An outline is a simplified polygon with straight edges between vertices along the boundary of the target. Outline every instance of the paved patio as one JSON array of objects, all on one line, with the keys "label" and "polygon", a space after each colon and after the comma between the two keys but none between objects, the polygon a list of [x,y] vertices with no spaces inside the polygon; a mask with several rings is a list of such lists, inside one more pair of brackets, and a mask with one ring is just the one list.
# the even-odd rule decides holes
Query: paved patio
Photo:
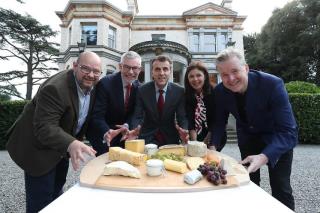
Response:
[{"label": "paved patio", "polygon": [[[296,212],[301,213],[320,213],[320,165],[319,167],[320,159],[320,145],[300,145],[295,148],[291,182],[293,187],[296,204]],[[7,151],[0,151],[0,213],[16,213],[25,212],[25,201],[24,186],[23,171],[17,166],[13,162],[10,158]],[[65,188],[68,189],[78,182],[79,172],[75,172],[70,168]],[[236,144],[228,144],[223,151],[225,153],[237,159],[240,159],[239,152]],[[261,187],[265,190],[270,193],[270,188],[268,182],[267,166],[262,168],[262,180]]]}]

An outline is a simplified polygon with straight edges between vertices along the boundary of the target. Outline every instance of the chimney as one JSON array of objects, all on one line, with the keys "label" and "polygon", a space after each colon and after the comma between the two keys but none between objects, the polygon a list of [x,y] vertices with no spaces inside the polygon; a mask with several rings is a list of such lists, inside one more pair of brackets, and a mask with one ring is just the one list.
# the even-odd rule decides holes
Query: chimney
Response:
[{"label": "chimney", "polygon": [[232,0],[222,0],[221,5],[223,7],[231,10],[232,8]]},{"label": "chimney", "polygon": [[127,0],[128,10],[128,11],[132,11],[134,15],[138,13],[139,12],[138,7],[138,5],[137,0]]}]

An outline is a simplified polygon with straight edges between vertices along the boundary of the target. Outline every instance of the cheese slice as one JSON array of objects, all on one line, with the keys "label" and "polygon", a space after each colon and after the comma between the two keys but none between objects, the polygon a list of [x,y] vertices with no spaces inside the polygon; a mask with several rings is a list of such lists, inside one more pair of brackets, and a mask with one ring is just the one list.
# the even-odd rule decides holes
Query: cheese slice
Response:
[{"label": "cheese slice", "polygon": [[198,168],[201,165],[205,163],[204,159],[199,157],[188,157],[186,160],[187,165],[190,170],[194,170]]},{"label": "cheese slice", "polygon": [[125,141],[125,149],[128,150],[135,152],[142,153],[144,153],[145,144],[145,140],[141,139],[136,139],[138,140],[129,140]]},{"label": "cheese slice", "polygon": [[103,175],[108,175],[106,176],[113,175],[117,175],[130,177],[137,178],[141,178],[141,175],[139,170],[130,164],[124,161],[115,161],[106,165],[104,169]]},{"label": "cheese slice", "polygon": [[130,151],[130,150],[123,149],[120,147],[110,147],[109,150],[109,160],[116,161],[125,161],[131,164],[136,165],[141,165],[147,160],[147,156],[148,155],[135,152]]},{"label": "cheese slice", "polygon": [[158,153],[163,154],[168,154],[172,153],[177,155],[184,156],[186,155],[186,151],[184,146],[183,145],[169,144],[170,145],[166,145],[159,147],[159,149]]},{"label": "cheese slice", "polygon": [[170,171],[179,172],[177,173],[182,173],[182,174],[188,171],[186,163],[173,160],[167,159],[165,159],[164,162],[165,169],[169,170]]}]

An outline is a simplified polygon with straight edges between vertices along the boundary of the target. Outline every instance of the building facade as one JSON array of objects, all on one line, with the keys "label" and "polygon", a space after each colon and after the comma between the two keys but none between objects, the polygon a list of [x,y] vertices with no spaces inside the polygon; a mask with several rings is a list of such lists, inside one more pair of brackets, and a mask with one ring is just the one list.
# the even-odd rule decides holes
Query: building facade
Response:
[{"label": "building facade", "polygon": [[123,11],[110,3],[106,0],[69,0],[64,10],[56,13],[61,20],[61,42],[59,62],[59,70],[71,68],[79,53],[79,45],[86,44],[86,49],[95,52],[101,56],[104,74],[109,74],[117,71],[120,60],[121,54],[129,49],[138,52],[142,57],[142,71],[139,77],[140,81],[146,82],[151,80],[151,66],[150,62],[156,55],[163,54],[170,56],[173,61],[173,72],[170,80],[183,85],[185,70],[191,60],[200,60],[205,63],[209,70],[211,83],[215,84],[219,82],[219,77],[216,70],[215,63],[216,57],[219,52],[229,46],[234,46],[243,51],[243,45],[242,24],[246,17],[240,16],[236,12],[231,9],[232,0],[222,0],[220,5],[215,4],[210,2],[187,11],[181,15],[171,16],[140,16],[138,8],[138,0],[127,0],[127,11]]}]

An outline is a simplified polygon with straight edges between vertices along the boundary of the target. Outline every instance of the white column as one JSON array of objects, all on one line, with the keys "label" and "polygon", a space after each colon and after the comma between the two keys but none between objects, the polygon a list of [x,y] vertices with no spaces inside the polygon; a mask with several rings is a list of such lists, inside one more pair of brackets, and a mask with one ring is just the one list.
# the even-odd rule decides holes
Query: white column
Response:
[{"label": "white column", "polygon": [[199,50],[201,52],[203,52],[204,48],[204,28],[200,28],[199,33],[199,47],[200,45]]},{"label": "white column", "polygon": [[180,78],[180,85],[184,87],[184,80],[187,66],[184,64],[182,64],[182,68]]},{"label": "white column", "polygon": [[148,61],[144,63],[144,75],[145,83],[151,81],[151,75],[150,62]]}]

